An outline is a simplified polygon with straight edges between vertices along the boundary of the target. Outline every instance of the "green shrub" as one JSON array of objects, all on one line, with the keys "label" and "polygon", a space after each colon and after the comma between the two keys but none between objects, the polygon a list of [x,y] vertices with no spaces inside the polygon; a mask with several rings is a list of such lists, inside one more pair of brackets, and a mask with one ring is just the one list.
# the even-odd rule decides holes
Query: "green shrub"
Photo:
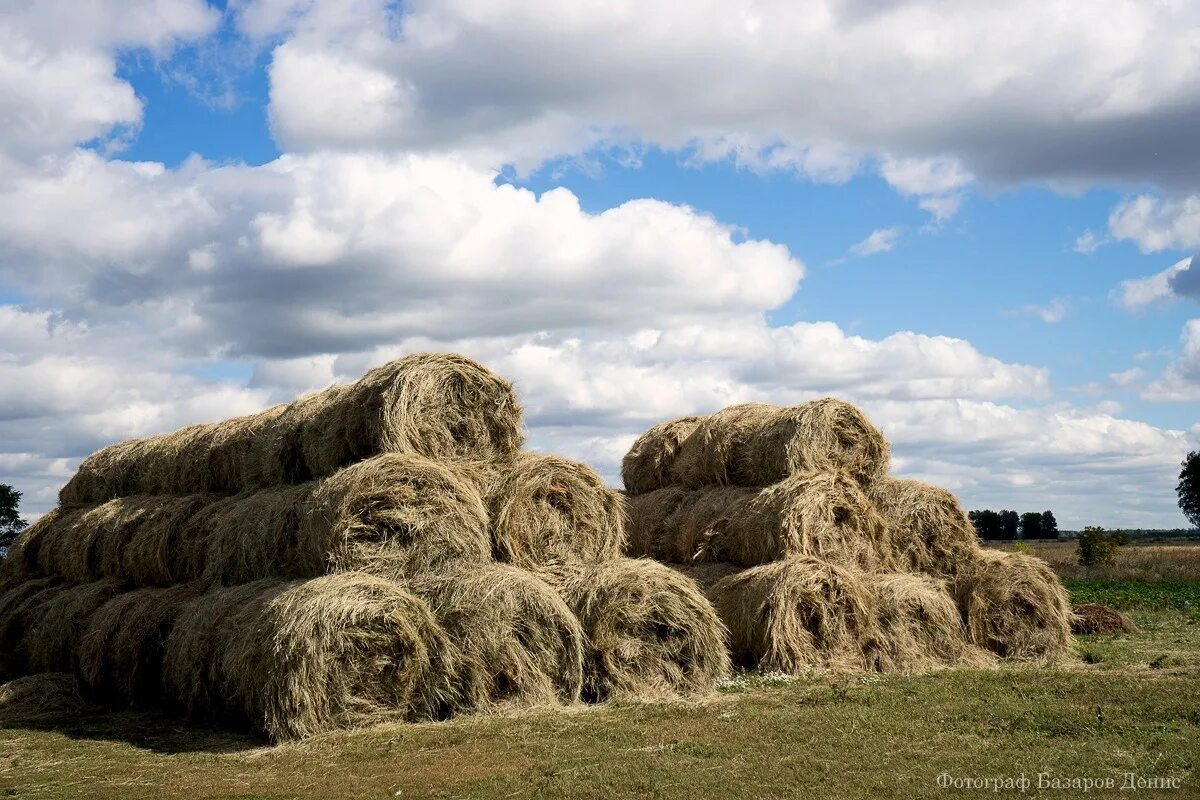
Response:
[{"label": "green shrub", "polygon": [[1079,537],[1077,556],[1079,565],[1087,567],[1113,564],[1118,547],[1129,542],[1129,536],[1121,532],[1107,532],[1103,528],[1094,526],[1087,526]]}]

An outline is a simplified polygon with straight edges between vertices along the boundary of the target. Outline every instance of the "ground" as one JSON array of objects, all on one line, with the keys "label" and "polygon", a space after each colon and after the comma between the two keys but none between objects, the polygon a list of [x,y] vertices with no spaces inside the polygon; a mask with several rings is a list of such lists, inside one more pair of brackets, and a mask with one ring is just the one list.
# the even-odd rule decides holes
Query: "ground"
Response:
[{"label": "ground", "polygon": [[[1200,545],[1158,552],[1129,548],[1115,567],[1086,571],[1072,566],[1070,544],[1037,546],[1064,576],[1074,596],[1124,606],[1143,630],[1133,635],[1078,637],[1079,659],[1058,667],[1014,666],[999,669],[944,671],[921,676],[842,679],[819,675],[787,680],[744,675],[701,703],[637,704],[464,719],[440,724],[383,727],[331,735],[271,748],[253,740],[191,729],[153,717],[129,713],[88,718],[69,730],[0,730],[0,794],[22,797],[355,798],[546,797],[774,798],[779,797],[880,798],[1022,796],[1059,797],[1200,797],[1200,611],[1198,604]],[[994,781],[1017,781],[1024,777],[1030,785],[995,791]]]}]

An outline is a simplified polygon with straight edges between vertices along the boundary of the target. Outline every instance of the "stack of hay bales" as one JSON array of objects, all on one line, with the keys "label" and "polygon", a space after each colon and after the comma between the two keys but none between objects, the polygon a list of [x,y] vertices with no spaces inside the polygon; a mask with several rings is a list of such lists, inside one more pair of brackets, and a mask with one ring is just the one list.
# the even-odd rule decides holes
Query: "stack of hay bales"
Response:
[{"label": "stack of hay bales", "polygon": [[825,668],[907,672],[939,666],[986,664],[998,658],[1049,660],[1070,651],[1070,609],[1062,585],[1043,562],[1029,556],[981,549],[966,515],[953,494],[921,482],[888,476],[890,444],[857,408],[838,399],[826,398],[788,408],[756,403],[731,406],[708,417],[687,416],[654,426],[636,441],[621,465],[631,514],[627,552],[665,561],[700,582],[730,631],[733,659],[742,667],[789,672]]},{"label": "stack of hay bales", "polygon": [[113,445],[88,457],[60,494],[60,505],[21,536],[0,568],[0,678],[47,673],[72,673],[88,700],[164,708],[210,723],[255,728],[280,741],[381,720],[428,720],[469,711],[696,691],[710,686],[729,669],[721,622],[694,582],[651,560],[626,558],[623,500],[582,463],[523,451],[522,412],[510,384],[469,359],[449,354],[415,354],[372,370],[361,379],[250,416]]}]

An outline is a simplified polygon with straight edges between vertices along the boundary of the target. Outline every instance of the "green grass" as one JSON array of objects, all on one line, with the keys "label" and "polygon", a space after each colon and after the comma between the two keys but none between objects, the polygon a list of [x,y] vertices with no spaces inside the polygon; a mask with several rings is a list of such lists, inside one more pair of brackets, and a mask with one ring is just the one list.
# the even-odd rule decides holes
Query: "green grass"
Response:
[{"label": "green grass", "polygon": [[1070,594],[1073,603],[1099,603],[1121,609],[1143,608],[1148,609],[1173,609],[1193,614],[1200,614],[1200,581],[1178,580],[1147,581],[1143,580],[1102,578],[1096,579],[1068,579],[1063,582]]}]

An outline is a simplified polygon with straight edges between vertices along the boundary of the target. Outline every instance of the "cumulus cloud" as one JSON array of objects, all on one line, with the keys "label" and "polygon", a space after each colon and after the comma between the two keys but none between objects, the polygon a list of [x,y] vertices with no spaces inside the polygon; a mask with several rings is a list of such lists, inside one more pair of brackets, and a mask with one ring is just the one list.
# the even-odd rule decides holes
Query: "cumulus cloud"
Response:
[{"label": "cumulus cloud", "polygon": [[1167,249],[1200,248],[1200,195],[1189,195],[1177,200],[1165,200],[1149,195],[1140,195],[1117,206],[1109,216],[1109,229],[1115,239],[1133,241],[1143,253],[1158,252]]},{"label": "cumulus cloud", "polygon": [[1120,283],[1113,291],[1111,295],[1113,299],[1127,310],[1134,312],[1142,311],[1154,305],[1161,304],[1184,297],[1200,300],[1200,262],[1194,256],[1180,260],[1161,272],[1145,278],[1127,280]]},{"label": "cumulus cloud", "polygon": [[859,256],[866,256],[893,251],[897,242],[902,234],[902,229],[898,227],[889,227],[875,230],[865,239],[850,247],[850,253]]},{"label": "cumulus cloud", "polygon": [[1200,401],[1200,319],[1194,319],[1187,322],[1181,334],[1182,352],[1179,358],[1168,366],[1161,377],[1150,384],[1143,393],[1143,397],[1148,400],[1163,402],[1189,402]]}]

